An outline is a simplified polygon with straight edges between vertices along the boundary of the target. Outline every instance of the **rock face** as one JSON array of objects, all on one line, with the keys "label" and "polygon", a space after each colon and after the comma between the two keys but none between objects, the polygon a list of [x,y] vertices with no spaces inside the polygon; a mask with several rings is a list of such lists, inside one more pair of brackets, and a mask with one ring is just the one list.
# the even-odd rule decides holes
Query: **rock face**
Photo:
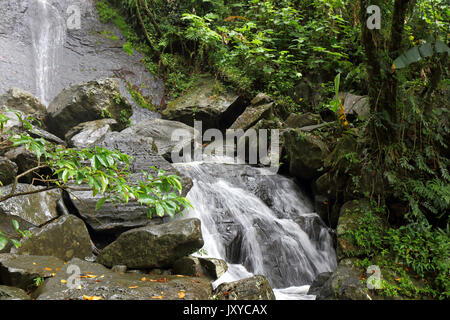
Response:
[{"label": "rock face", "polygon": [[121,134],[127,136],[139,136],[146,140],[146,143],[151,146],[157,154],[162,156],[167,160],[171,162],[172,152],[180,152],[184,146],[192,144],[194,139],[195,135],[200,133],[193,128],[181,122],[159,119],[148,119],[141,122],[122,131]]},{"label": "rock face", "polygon": [[131,230],[121,234],[118,239],[109,245],[101,251],[97,258],[97,262],[109,267],[116,265],[125,265],[129,268],[134,268],[138,269],[168,267],[181,257],[188,255],[200,249],[203,245],[200,220],[196,219],[185,219],[154,226],[148,226]]},{"label": "rock face", "polygon": [[91,148],[99,144],[108,132],[111,132],[113,127],[117,126],[117,121],[113,119],[101,119],[82,123],[69,130],[65,136],[66,140],[71,147],[80,148]]},{"label": "rock face", "polygon": [[68,131],[80,123],[97,120],[104,118],[114,118],[123,128],[129,118],[132,114],[132,107],[120,94],[118,79],[109,78],[91,81],[72,86],[62,91],[56,97],[50,104],[48,108],[48,113],[45,122],[50,131],[63,139]]},{"label": "rock face", "polygon": [[230,129],[243,129],[244,131],[255,125],[259,120],[264,119],[269,119],[273,114],[273,108],[274,104],[268,96],[261,93],[251,101],[251,103],[245,110],[236,120],[230,127]]},{"label": "rock face", "polygon": [[0,107],[6,107],[23,112],[23,113],[32,115],[41,116],[45,115],[46,111],[46,107],[34,96],[30,93],[21,89],[17,88],[12,88],[4,94],[0,96]]},{"label": "rock face", "polygon": [[18,168],[16,164],[8,159],[4,157],[0,157],[0,181],[2,185],[7,185],[13,182],[14,180],[17,175]]},{"label": "rock face", "polygon": [[192,276],[199,276],[205,277],[213,281],[217,280],[221,276],[228,270],[227,264],[224,260],[211,258],[201,258],[195,257],[189,256],[191,257],[184,257],[178,260],[174,263],[173,268],[174,273],[183,275]]},{"label": "rock face", "polygon": [[331,273],[325,273],[319,274],[311,286],[308,292],[308,295],[316,295],[316,300],[371,300],[366,287],[360,282],[360,274],[352,265],[352,261],[350,260],[341,262],[335,272]]},{"label": "rock face", "polygon": [[347,115],[356,117],[357,116],[361,118],[366,118],[369,114],[370,110],[368,96],[360,96],[345,92],[343,94],[342,91],[339,95],[342,100],[344,101],[343,105],[344,105],[345,114]]},{"label": "rock face", "polygon": [[31,297],[27,295],[25,291],[21,289],[12,287],[4,286],[0,285],[0,300],[31,300]]},{"label": "rock face", "polygon": [[[31,224],[38,227],[56,218],[59,214],[57,210],[57,202],[60,200],[61,196],[59,191],[45,191],[47,192],[42,192],[11,198],[0,203],[0,214],[6,214],[20,217]],[[17,184],[16,193],[19,193],[38,190],[43,188],[25,184]],[[11,191],[12,185],[0,188],[0,190],[2,195],[8,195]]]},{"label": "rock face", "polygon": [[330,151],[327,146],[323,141],[316,137],[307,133],[303,133],[299,130],[289,129],[284,132],[285,142],[285,146],[288,154],[289,162],[289,173],[294,176],[303,180],[310,180],[320,175],[320,169],[324,167],[324,160]]},{"label": "rock face", "polygon": [[0,283],[10,286],[17,287],[26,290],[32,288],[34,285],[34,279],[38,277],[46,278],[51,277],[53,273],[57,272],[64,264],[64,262],[57,258],[48,256],[19,255],[6,253],[4,254],[0,254]]},{"label": "rock face", "polygon": [[248,278],[229,283],[224,283],[218,286],[214,291],[214,298],[221,300],[275,300],[275,296],[272,289],[269,284],[268,280],[263,276],[258,275]]},{"label": "rock face", "polygon": [[285,124],[287,128],[301,128],[309,126],[321,124],[322,120],[320,116],[321,115],[311,113],[307,113],[303,114],[292,114],[286,119]]},{"label": "rock face", "polygon": [[[131,273],[122,274],[112,271],[97,263],[91,263],[80,259],[74,258],[61,268],[52,278],[47,280],[43,285],[39,287],[33,295],[39,300],[83,300],[85,296],[96,296],[103,300],[151,300],[155,297],[166,300],[180,300],[180,292],[185,293],[182,299],[189,300],[206,300],[210,298],[212,289],[210,283],[207,279],[186,277],[166,276],[162,278],[153,276]],[[79,278],[79,284],[73,286],[69,286],[73,281],[68,278],[73,275],[73,271],[68,270],[69,266],[74,266],[78,267],[82,275],[90,275],[91,277]]]},{"label": "rock face", "polygon": [[177,99],[169,103],[166,110],[162,113],[164,119],[179,121],[184,123],[192,127],[194,126],[194,120],[198,121],[202,121],[202,129],[204,131],[210,128],[215,128],[220,130],[228,128],[245,109],[245,99],[232,92],[227,89],[215,79],[207,78],[201,80],[199,83],[186,93]]},{"label": "rock face", "polygon": [[91,244],[91,240],[87,229],[83,221],[72,215],[64,215],[53,222],[43,227],[30,238],[22,241],[22,246],[15,251],[15,253],[28,255],[51,256],[67,261],[75,257],[83,259],[92,256]]}]

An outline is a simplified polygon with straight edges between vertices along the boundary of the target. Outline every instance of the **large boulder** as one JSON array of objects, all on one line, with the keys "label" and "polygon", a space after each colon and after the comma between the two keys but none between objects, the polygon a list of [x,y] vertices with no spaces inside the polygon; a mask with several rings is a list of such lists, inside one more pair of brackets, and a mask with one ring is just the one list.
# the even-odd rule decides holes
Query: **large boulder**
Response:
[{"label": "large boulder", "polygon": [[80,148],[91,148],[99,144],[108,132],[112,131],[113,127],[117,126],[117,121],[113,119],[101,119],[82,123],[74,127],[67,132],[65,136],[65,139],[71,147]]},{"label": "large boulder", "polygon": [[80,123],[107,118],[113,118],[124,128],[129,118],[132,114],[132,106],[120,95],[119,84],[118,80],[113,78],[108,78],[104,79],[92,81],[75,85],[65,89],[52,101],[48,108],[48,114],[45,121],[50,131],[63,139],[68,131]]},{"label": "large boulder", "polygon": [[244,110],[246,106],[246,102],[244,98],[231,91],[230,89],[226,88],[218,81],[212,78],[203,78],[191,89],[175,100],[169,103],[167,107],[163,112],[163,118],[182,122],[192,127],[194,126],[194,121],[202,121],[202,127],[204,131],[210,128],[221,129],[225,129],[229,127]]},{"label": "large boulder", "polygon": [[316,300],[372,300],[365,285],[360,280],[360,272],[353,265],[353,261],[349,259],[341,262],[335,272],[331,273],[323,273],[318,275],[312,284],[308,292],[308,295],[316,295]]},{"label": "large boulder", "polygon": [[311,113],[307,112],[309,113],[299,114],[292,114],[287,118],[285,122],[285,126],[288,128],[301,128],[320,124],[322,121],[320,115]]},{"label": "large boulder", "polygon": [[154,118],[142,121],[137,124],[122,131],[121,134],[131,136],[138,136],[147,140],[147,144],[152,146],[155,152],[159,155],[163,156],[166,160],[171,161],[173,152],[179,153],[187,145],[191,145],[196,135],[200,135],[201,133],[189,126],[181,122],[159,119]]},{"label": "large boulder", "polygon": [[9,253],[0,254],[0,283],[10,286],[17,287],[26,290],[32,289],[35,285],[35,279],[40,277],[45,279],[52,276],[56,272],[61,269],[65,262],[55,257],[49,256],[17,255]]},{"label": "large boulder", "polygon": [[24,239],[21,246],[12,252],[20,254],[43,256],[53,256],[66,261],[76,257],[84,259],[92,256],[91,240],[87,228],[82,220],[72,215],[64,215],[33,233],[31,238]]},{"label": "large boulder", "polygon": [[298,129],[289,129],[284,132],[285,146],[288,155],[289,163],[289,171],[292,176],[305,180],[310,180],[320,175],[324,168],[324,160],[329,152],[328,145],[319,138],[311,134],[305,133]]},{"label": "large boulder", "polygon": [[[185,299],[186,300],[206,300],[210,298],[212,290],[210,281],[206,279],[189,277],[144,275],[136,273],[123,273],[115,272],[97,263],[93,263],[75,258],[62,267],[60,271],[56,272],[55,276],[49,279],[34,292],[33,296],[40,300],[82,300],[88,297],[98,297],[103,300],[152,300],[156,299],[173,300]],[[75,268],[79,268],[80,276],[78,284],[74,282],[71,276],[73,277]]]},{"label": "large boulder", "polygon": [[[19,193],[32,192],[36,193],[14,197],[1,202],[0,203],[0,214],[6,214],[19,217],[33,225],[38,227],[58,217],[59,213],[57,204],[61,197],[61,192],[52,190],[43,192],[37,192],[36,191],[44,188],[41,186],[35,186],[24,184],[17,184],[15,194]],[[0,194],[7,196],[12,190],[13,185],[8,185],[0,188]]]},{"label": "large boulder", "polygon": [[13,182],[16,176],[17,176],[18,168],[16,164],[8,159],[0,156],[0,186],[3,185],[7,185]]},{"label": "large boulder", "polygon": [[354,117],[366,118],[369,114],[370,110],[369,100],[367,96],[360,96],[356,95],[346,92],[339,93],[339,98],[343,101],[344,111],[347,116]]},{"label": "large boulder", "polygon": [[[72,202],[79,213],[88,225],[98,232],[114,233],[119,233],[132,228],[142,227],[148,224],[147,207],[140,205],[140,203],[132,199],[128,203],[119,205],[108,202],[103,205],[99,210],[95,210],[97,201],[101,198],[101,195],[93,196],[91,191],[73,191],[70,195]],[[158,155],[149,143],[147,138],[139,136],[131,136],[123,132],[108,132],[100,145],[111,150],[116,150],[129,155],[134,159],[130,164],[130,170],[132,174],[127,181],[132,184],[143,179],[141,170],[152,172],[150,168],[152,166],[164,171],[168,174],[175,174],[181,177],[183,189],[182,196],[186,196],[192,186],[192,180],[179,172],[166,160],[162,156]]]},{"label": "large boulder", "polygon": [[121,234],[118,239],[109,245],[101,251],[97,258],[97,262],[109,267],[116,265],[125,265],[129,268],[152,268],[169,267],[173,265],[175,261],[200,249],[203,245],[200,220],[196,219],[188,219],[184,220],[178,220],[159,225],[151,225],[144,227],[131,230]]},{"label": "large boulder", "polygon": [[13,87],[15,88],[12,88],[4,94],[0,96],[0,109],[8,108],[23,112],[23,113],[38,116],[36,117],[44,116],[46,112],[46,107],[34,96],[30,93],[21,89]]},{"label": "large boulder", "polygon": [[273,108],[274,104],[271,99],[271,98],[264,94],[260,92],[251,102],[251,103],[229,128],[234,130],[239,129],[246,130],[257,124],[259,120],[264,119],[270,119],[273,115]]},{"label": "large boulder", "polygon": [[271,287],[268,281],[265,277],[260,275],[257,275],[252,277],[236,281],[229,283],[223,283],[218,286],[214,291],[213,298],[219,300],[275,300],[275,296]]}]

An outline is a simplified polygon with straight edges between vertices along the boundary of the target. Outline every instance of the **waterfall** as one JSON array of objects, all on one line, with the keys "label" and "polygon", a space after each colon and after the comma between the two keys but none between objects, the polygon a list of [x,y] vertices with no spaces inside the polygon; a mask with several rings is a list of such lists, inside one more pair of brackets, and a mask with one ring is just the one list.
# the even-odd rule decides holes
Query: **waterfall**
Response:
[{"label": "waterfall", "polygon": [[48,105],[52,92],[52,84],[56,77],[58,66],[61,62],[63,45],[65,41],[66,28],[65,24],[65,20],[61,15],[56,7],[51,4],[49,0],[36,0],[30,5],[29,22],[33,47],[35,70],[35,86],[36,94],[43,104]]},{"label": "waterfall", "polygon": [[228,272],[215,282],[215,287],[221,283],[233,281],[259,274],[266,276],[275,292],[277,299],[315,299],[305,294],[317,274],[334,270],[336,266],[336,257],[330,232],[317,214],[312,212],[313,208],[310,202],[293,180],[280,175],[264,174],[270,172],[263,169],[249,166],[218,163],[193,162],[174,165],[191,178],[194,184],[187,197],[195,208],[184,215],[199,218],[202,223],[202,231],[205,243],[202,254],[207,256],[225,260],[229,266]]}]

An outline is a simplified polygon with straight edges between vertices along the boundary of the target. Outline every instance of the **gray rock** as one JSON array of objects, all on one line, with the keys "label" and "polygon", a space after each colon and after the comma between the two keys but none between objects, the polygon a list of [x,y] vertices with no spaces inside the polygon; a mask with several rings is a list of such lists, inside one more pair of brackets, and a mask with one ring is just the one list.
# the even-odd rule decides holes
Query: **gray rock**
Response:
[{"label": "gray rock", "polygon": [[360,96],[345,92],[341,92],[339,95],[340,99],[344,101],[343,105],[344,105],[345,114],[348,115],[357,116],[364,119],[368,116],[370,111],[369,100],[367,96]]},{"label": "gray rock", "polygon": [[123,273],[127,272],[127,266],[125,265],[116,265],[111,268],[111,270],[114,272]]},{"label": "gray rock", "polygon": [[23,145],[12,149],[5,153],[5,157],[16,164],[18,167],[18,172],[19,174],[27,171],[38,166],[38,160],[36,155],[32,152],[26,149]]},{"label": "gray rock", "polygon": [[15,87],[12,88],[4,94],[0,96],[0,107],[4,108],[5,107],[19,111],[20,111],[26,114],[40,116],[44,116],[46,112],[46,108],[39,99],[34,96],[30,93],[24,90]]},{"label": "gray rock", "polygon": [[83,259],[92,255],[91,244],[91,240],[87,228],[82,220],[72,215],[65,215],[48,224],[33,234],[31,238],[22,241],[22,246],[12,252],[20,254],[46,256],[53,256],[66,261],[76,257]]},{"label": "gray rock", "polygon": [[338,266],[337,270],[330,275],[328,274],[319,274],[313,284],[310,288],[308,294],[316,295],[316,300],[372,300],[368,293],[368,289],[360,282],[360,273],[353,267],[351,259],[346,261],[342,261]]},{"label": "gray rock", "polygon": [[227,264],[224,260],[211,258],[202,258],[189,256],[179,259],[174,263],[173,268],[174,273],[184,275],[205,277],[213,281],[217,280],[221,276],[226,272],[228,268]]},{"label": "gray rock", "polygon": [[17,288],[0,285],[0,300],[31,300],[31,298],[29,295],[28,296],[24,290]]},{"label": "gray rock", "polygon": [[[0,213],[0,230],[9,235],[10,239],[14,239],[18,241],[22,240],[22,236],[13,226],[12,221],[15,220],[19,223],[20,230],[28,230],[36,226],[30,223],[17,216],[15,216],[3,213]],[[0,252],[1,253],[9,253],[13,245],[10,241],[9,241],[6,245]]]},{"label": "gray rock", "polygon": [[[38,227],[58,217],[57,204],[61,196],[59,191],[50,190],[52,191],[39,192],[32,194],[15,197],[11,198],[0,203],[0,214],[6,214],[19,217],[33,225]],[[17,184],[16,193],[32,192],[44,188],[25,184]],[[2,195],[8,195],[12,189],[12,185],[0,188],[0,190]]]},{"label": "gray rock", "polygon": [[194,120],[202,121],[202,126],[203,132],[211,127],[219,130],[228,128],[245,109],[245,99],[239,96],[235,93],[226,88],[217,80],[210,78],[204,78],[190,90],[175,100],[168,104],[162,115],[164,119],[179,121],[184,123],[192,127],[194,126]]},{"label": "gray rock", "polygon": [[44,278],[51,277],[53,273],[57,272],[65,263],[56,257],[46,256],[20,255],[5,253],[0,255],[0,283],[10,286],[17,287],[26,290],[32,289],[35,283],[35,279],[39,277]]},{"label": "gray rock", "polygon": [[285,123],[287,128],[299,128],[320,124],[322,121],[320,115],[311,113],[307,112],[309,113],[301,114],[292,114],[286,119]]},{"label": "gray rock", "polygon": [[[48,280],[34,292],[33,296],[40,300],[84,300],[85,296],[94,297],[99,297],[103,300],[154,300],[153,297],[158,297],[165,300],[180,300],[180,291],[185,293],[183,300],[206,300],[210,298],[212,289],[210,283],[207,279],[187,277],[167,276],[155,276],[132,273],[126,273],[122,274],[112,271],[97,263],[91,263],[75,258],[67,263],[55,276]],[[91,276],[91,278],[80,278],[78,284],[70,286],[74,282],[68,278],[73,275],[73,271],[68,270],[68,266],[75,266],[79,268],[82,275]]]},{"label": "gray rock", "polygon": [[257,275],[252,277],[236,281],[229,283],[224,283],[220,285],[214,290],[213,297],[218,300],[275,300],[275,296],[271,287],[268,281],[265,277],[260,275]]},{"label": "gray rock", "polygon": [[66,140],[71,147],[80,148],[91,148],[99,144],[103,139],[108,132],[112,131],[112,128],[117,125],[117,121],[113,119],[101,119],[82,123],[69,130],[65,136]]},{"label": "gray rock", "polygon": [[125,265],[129,268],[149,268],[170,267],[178,259],[194,252],[203,246],[203,242],[200,225],[200,220],[196,219],[188,219],[184,220],[179,220],[155,226],[148,226],[131,230],[121,234],[118,239],[109,245],[101,251],[97,258],[97,262],[109,267],[116,265]]},{"label": "gray rock", "polygon": [[245,131],[258,123],[262,119],[270,119],[273,115],[273,108],[274,104],[269,96],[268,96],[260,92],[251,102],[251,103],[245,110],[234,122],[229,129],[241,129]]},{"label": "gray rock", "polygon": [[16,176],[17,176],[18,168],[16,164],[8,159],[4,157],[0,157],[0,185],[7,185],[13,182]]},{"label": "gray rock", "polygon": [[74,85],[65,89],[51,102],[48,108],[48,113],[45,122],[50,131],[63,139],[68,131],[80,123],[107,118],[114,118],[123,129],[132,113],[132,107],[120,94],[118,79],[107,78]]},{"label": "gray rock", "polygon": [[304,133],[297,129],[287,129],[284,133],[286,152],[287,150],[289,161],[289,172],[291,175],[304,180],[310,180],[320,175],[321,172],[324,168],[324,160],[329,153],[329,149],[325,143],[317,137],[306,133]]}]

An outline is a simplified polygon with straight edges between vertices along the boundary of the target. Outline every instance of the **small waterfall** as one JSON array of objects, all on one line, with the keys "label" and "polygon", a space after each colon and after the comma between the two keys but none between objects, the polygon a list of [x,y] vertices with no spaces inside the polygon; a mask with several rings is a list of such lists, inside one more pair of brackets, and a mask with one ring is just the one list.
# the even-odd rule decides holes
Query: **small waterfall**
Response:
[{"label": "small waterfall", "polygon": [[266,175],[264,170],[245,165],[217,164],[202,162],[194,162],[174,165],[181,171],[190,177],[195,184],[187,196],[195,208],[186,215],[199,218],[202,222],[202,229],[205,245],[206,256],[224,259],[229,264],[229,271],[213,284],[216,285],[248,277],[254,274],[261,274],[267,277],[278,299],[314,299],[314,296],[307,296],[306,292],[317,274],[322,272],[333,271],[336,267],[336,257],[329,231],[318,215],[312,212],[313,208],[310,202],[292,180],[280,175]]},{"label": "small waterfall", "polygon": [[35,88],[37,97],[46,105],[48,105],[52,90],[52,85],[58,70],[58,66],[61,62],[63,45],[65,41],[66,29],[64,17],[62,17],[57,8],[50,3],[50,0],[34,0],[30,6],[29,11],[29,24],[31,32],[34,52],[35,72]]}]

